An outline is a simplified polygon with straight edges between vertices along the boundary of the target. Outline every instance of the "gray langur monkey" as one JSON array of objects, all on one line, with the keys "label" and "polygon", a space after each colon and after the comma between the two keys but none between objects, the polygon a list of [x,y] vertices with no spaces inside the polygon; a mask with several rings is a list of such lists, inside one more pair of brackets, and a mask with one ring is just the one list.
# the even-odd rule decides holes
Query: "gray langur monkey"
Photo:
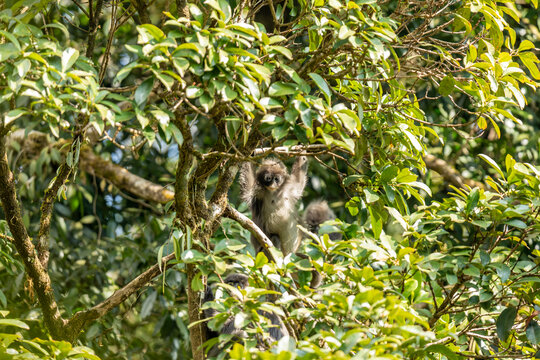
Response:
[{"label": "gray langur monkey", "polygon": [[[230,316],[224,323],[219,331],[207,330],[207,339],[218,337],[221,334],[228,334],[233,335],[233,341],[238,341],[242,339],[246,339],[249,335],[242,329],[238,329],[234,323],[234,316]],[[276,314],[261,310],[258,310],[257,313],[262,316],[268,319],[272,324],[269,330],[269,334],[272,341],[277,341],[284,336],[289,335],[289,333],[281,320]],[[242,289],[247,288],[249,279],[247,275],[234,273],[229,275],[223,280],[225,284]],[[215,357],[225,348],[226,344],[217,344],[208,351],[208,357]],[[203,301],[204,303],[216,300],[211,286],[207,286]],[[205,318],[209,319],[219,314],[217,310],[210,308],[203,310]],[[263,342],[258,339],[258,347],[264,347]]]},{"label": "gray langur monkey", "polygon": [[[317,200],[310,203],[305,210],[302,219],[302,223],[307,229],[309,231],[318,235],[320,225],[326,221],[335,219],[335,215],[328,205],[326,201]],[[321,284],[323,279],[321,274],[316,270],[312,270],[312,277],[310,287],[314,289],[319,287]],[[341,233],[337,232],[333,232],[328,234],[331,240],[340,240],[342,237]],[[300,258],[307,259],[309,258],[306,254],[296,253]]]},{"label": "gray langur monkey", "polygon": [[[295,252],[299,247],[302,237],[297,227],[298,219],[296,205],[302,195],[307,179],[307,157],[298,155],[289,174],[284,164],[279,159],[267,159],[255,170],[252,163],[243,163],[240,175],[240,182],[242,189],[242,199],[249,204],[252,212],[252,218],[255,223],[285,255]],[[251,240],[257,253],[262,250],[261,245],[252,236]]]},{"label": "gray langur monkey", "polygon": [[[337,217],[335,215],[328,205],[326,201],[314,201],[309,204],[306,209],[302,221],[305,225],[308,231],[318,234],[320,225],[326,221],[333,220]],[[338,232],[333,232],[328,234],[331,240],[338,240],[342,239],[342,234]]]}]

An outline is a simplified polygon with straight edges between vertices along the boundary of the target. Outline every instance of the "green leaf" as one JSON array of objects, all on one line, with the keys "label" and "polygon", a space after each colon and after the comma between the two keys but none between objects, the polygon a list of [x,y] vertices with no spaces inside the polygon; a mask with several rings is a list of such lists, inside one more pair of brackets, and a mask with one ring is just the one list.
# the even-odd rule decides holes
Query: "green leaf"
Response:
[{"label": "green leaf", "polygon": [[4,120],[4,124],[7,126],[18,118],[29,113],[25,110],[21,109],[16,109],[8,112],[5,116]]},{"label": "green leaf", "polygon": [[312,79],[322,92],[326,99],[328,105],[332,104],[331,103],[331,97],[332,93],[328,85],[324,79],[319,75],[315,73],[310,73],[309,75],[311,79]]},{"label": "green leaf", "polygon": [[446,275],[446,279],[449,285],[453,285],[457,283],[458,279],[456,275],[454,274],[447,273]]},{"label": "green leaf", "polygon": [[497,319],[496,324],[497,335],[501,341],[506,341],[509,335],[517,314],[517,309],[514,307],[508,307],[501,313]]},{"label": "green leaf", "polygon": [[[146,114],[137,108],[136,111],[136,117],[141,126],[141,129],[143,129],[150,123],[149,119],[144,115]],[[101,130],[103,130],[102,128]]]},{"label": "green leaf", "polygon": [[205,112],[209,112],[213,107],[215,104],[215,99],[208,94],[204,93],[203,95],[199,97],[199,101]]},{"label": "green leaf", "polygon": [[161,30],[157,27],[155,25],[149,24],[144,24],[137,27],[140,33],[141,31],[139,30],[143,29],[153,38],[159,41],[163,41],[166,37],[162,30]]},{"label": "green leaf", "polygon": [[536,345],[540,343],[540,327],[537,322],[538,321],[532,320],[526,330],[526,335],[528,340],[534,345]]},{"label": "green leaf", "polygon": [[63,51],[61,60],[62,66],[62,72],[65,72],[71,68],[78,58],[79,56],[79,51],[75,49],[72,48],[68,48]]},{"label": "green leaf", "polygon": [[274,46],[269,46],[267,47],[269,51],[273,50],[274,51],[281,54],[290,60],[293,60],[293,56],[291,50],[285,47],[276,45],[272,45]]},{"label": "green leaf", "polygon": [[468,215],[469,214],[471,213],[473,209],[475,209],[478,203],[480,195],[479,190],[478,188],[474,188],[469,194],[467,200],[465,211]]},{"label": "green leaf", "polygon": [[271,96],[281,96],[290,95],[296,93],[297,89],[297,87],[293,84],[281,82],[277,82],[272,84],[268,90],[268,94]]},{"label": "green leaf", "polygon": [[469,46],[469,50],[467,56],[468,61],[473,62],[476,60],[477,56],[477,50],[472,44],[470,45]]},{"label": "green leaf", "polygon": [[411,173],[409,169],[408,168],[404,168],[400,170],[396,178],[396,182],[401,183],[407,183],[415,181],[417,178],[417,176]]},{"label": "green leaf", "polygon": [[269,82],[272,73],[271,70],[264,66],[256,64],[250,63],[245,62],[244,65],[245,66],[250,69],[254,77],[258,78],[262,81],[264,81]]},{"label": "green leaf", "polygon": [[19,50],[16,47],[16,46],[11,43],[7,43],[5,44],[0,44],[0,61],[4,61],[18,54]]},{"label": "green leaf", "polygon": [[432,193],[430,188],[425,184],[421,182],[415,181],[414,181],[407,183],[409,186],[419,188],[426,192],[429,196],[432,196]]},{"label": "green leaf", "polygon": [[354,174],[346,177],[343,181],[343,185],[346,187],[354,183],[362,178],[362,177],[363,176]]},{"label": "green leaf", "polygon": [[172,133],[173,137],[179,146],[183,144],[183,136],[180,130],[171,122],[169,124],[167,129]]},{"label": "green leaf", "polygon": [[527,224],[524,222],[518,219],[511,219],[504,222],[506,224],[514,227],[519,229],[523,229],[527,228]]},{"label": "green leaf", "polygon": [[22,59],[24,60],[18,62],[16,65],[19,77],[24,78],[31,67],[31,63],[30,60],[26,59]]},{"label": "green leaf", "polygon": [[399,212],[397,209],[389,207],[385,207],[390,214],[400,225],[404,230],[407,230],[409,227],[407,223],[403,217]]},{"label": "green leaf", "polygon": [[25,323],[19,320],[11,319],[0,319],[0,326],[12,326],[28,330],[30,329],[29,326]]},{"label": "green leaf", "polygon": [[487,155],[483,154],[479,154],[478,156],[488,163],[492,168],[496,170],[499,175],[504,179],[505,179],[505,177],[501,169],[493,159],[492,159]]},{"label": "green leaf", "polygon": [[153,78],[149,78],[140,84],[136,91],[135,90],[134,99],[136,103],[139,107],[142,107],[147,100],[149,95],[152,90],[154,84],[154,80]]},{"label": "green leaf", "polygon": [[168,91],[170,91],[175,82],[174,78],[162,72],[155,71],[154,73],[155,75],[161,83],[165,86]]},{"label": "green leaf", "polygon": [[514,96],[520,108],[523,109],[526,104],[526,100],[521,90],[513,86],[512,84],[508,83],[507,82],[506,86],[511,92]]},{"label": "green leaf", "polygon": [[450,75],[446,75],[443,79],[440,84],[439,88],[439,92],[442,96],[446,96],[450,95],[453,91],[455,86],[455,82],[454,78]]},{"label": "green leaf", "polygon": [[147,296],[142,305],[140,314],[141,318],[142,319],[146,318],[151,312],[154,306],[155,301],[157,297],[157,291],[153,290],[152,291],[149,296]]},{"label": "green leaf", "polygon": [[[229,85],[226,85],[223,91],[223,96],[224,100],[228,101],[232,101],[237,98],[238,94],[237,92],[232,89]],[[262,104],[262,101],[261,102]]]},{"label": "green leaf", "polygon": [[119,82],[120,82],[128,76],[132,69],[133,69],[139,66],[138,65],[136,62],[133,62],[122,68],[120,70],[117,74],[116,76],[116,80]]},{"label": "green leaf", "polygon": [[198,251],[193,249],[190,249],[183,252],[181,258],[185,263],[188,263],[199,262],[205,259],[205,255]]},{"label": "green leaf", "polygon": [[186,88],[185,93],[187,98],[191,99],[199,97],[204,93],[203,89],[199,88],[196,86],[190,86]]},{"label": "green leaf", "polygon": [[510,173],[516,163],[515,159],[509,154],[508,153],[505,159],[505,164],[507,173]]},{"label": "green leaf", "polygon": [[381,214],[372,206],[368,206],[370,217],[372,230],[374,235],[375,239],[379,239],[382,231],[383,224],[383,220]]},{"label": "green leaf", "polygon": [[2,35],[8,39],[16,48],[19,51],[21,51],[21,47],[19,42],[15,36],[9,32],[8,32],[1,30],[0,31],[0,35]]},{"label": "green leaf", "polygon": [[255,260],[255,267],[259,269],[263,266],[268,263],[268,260],[265,254],[262,251],[258,253]]},{"label": "green leaf", "polygon": [[507,265],[503,264],[494,264],[494,265],[496,268],[497,274],[500,278],[502,283],[505,283],[509,278],[511,274],[511,270],[510,269]]},{"label": "green leaf", "polygon": [[480,270],[475,266],[471,264],[462,272],[466,275],[468,275],[473,277],[476,278],[480,277]]},{"label": "green leaf", "polygon": [[530,175],[530,172],[528,167],[521,163],[516,163],[513,168],[518,172],[525,175]]},{"label": "green leaf", "polygon": [[391,166],[386,166],[382,172],[380,177],[380,181],[383,183],[388,183],[396,177],[399,171],[398,167],[394,165],[389,165]]},{"label": "green leaf", "polygon": [[185,72],[189,67],[190,64],[189,61],[182,57],[173,57],[172,59],[173,65],[180,76],[184,76]]},{"label": "green leaf", "polygon": [[366,201],[367,203],[371,203],[375,202],[379,200],[379,196],[374,192],[372,190],[368,189],[365,188],[363,191],[366,196]]},{"label": "green leaf", "polygon": [[361,126],[361,123],[357,115],[352,110],[344,109],[345,110],[341,110],[336,113],[339,118],[347,130],[356,135],[360,134],[359,133],[358,129],[359,130]]},{"label": "green leaf", "polygon": [[520,44],[518,50],[518,52],[526,51],[527,50],[534,49],[535,46],[534,45],[531,41],[527,40],[523,40]]},{"label": "green leaf", "polygon": [[437,345],[432,345],[427,347],[425,350],[426,353],[436,353],[441,354],[447,358],[449,360],[455,360],[459,359],[457,355],[450,349],[446,346],[441,344],[435,344]]},{"label": "green leaf", "polygon": [[540,62],[536,56],[533,52],[525,52],[518,55],[521,60],[531,73],[531,74],[536,80],[540,80],[540,71],[538,68],[537,63]]}]

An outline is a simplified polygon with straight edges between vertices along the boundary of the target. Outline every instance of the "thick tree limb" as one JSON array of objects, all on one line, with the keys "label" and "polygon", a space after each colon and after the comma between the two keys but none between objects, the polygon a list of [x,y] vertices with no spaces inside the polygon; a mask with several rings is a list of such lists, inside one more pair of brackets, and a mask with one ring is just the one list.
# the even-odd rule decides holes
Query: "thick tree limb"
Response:
[{"label": "thick tree limb", "polygon": [[[189,125],[183,115],[179,113],[175,113],[174,123],[180,130],[184,139],[182,144],[178,145],[179,157],[177,165],[176,174],[175,192],[174,197],[177,216],[180,215],[186,219],[190,219],[192,216],[192,209],[189,200],[189,185],[191,177],[192,168],[194,163],[194,156],[193,139]],[[206,206],[206,204],[197,204],[200,206]]]},{"label": "thick tree limb", "polygon": [[169,262],[175,258],[175,254],[173,253],[166,256],[161,259],[161,264],[156,264],[152,266],[144,272],[139,275],[122,288],[116,291],[108,298],[104,301],[87,310],[81,311],[75,314],[67,323],[66,329],[69,329],[67,340],[70,341],[74,341],[77,337],[80,331],[89,323],[105,315],[114,308],[122,303],[129,297],[146,285],[154,278],[162,273],[171,266]]},{"label": "thick tree limb", "polygon": [[[163,204],[164,204],[174,199],[174,192],[160,185],[154,183],[132,173],[122,167],[102,158],[94,153],[90,147],[82,145],[79,160],[79,168],[83,171],[109,181],[118,188],[129,192],[142,199]],[[22,151],[30,158],[38,156],[42,149],[48,146],[60,148],[67,144],[67,140],[59,140],[58,142],[49,144],[48,139],[46,134],[38,131],[32,131],[26,135],[24,129],[19,129],[8,136],[9,142],[14,141],[21,143]],[[58,188],[50,193],[56,194]]]},{"label": "thick tree limb", "polygon": [[[57,195],[60,188],[66,183],[71,172],[71,167],[67,164],[67,156],[63,161],[59,168],[52,184],[46,189],[41,207],[40,226],[38,234],[38,241],[37,246],[38,256],[44,269],[47,269],[50,255],[49,250],[49,238],[51,221],[53,210],[53,206]],[[73,146],[80,146],[80,142],[82,137],[78,134],[71,142],[70,151],[74,152]]]},{"label": "thick tree limb", "polygon": [[93,153],[92,149],[84,147],[81,151],[79,165],[82,170],[88,173],[107,180],[119,188],[130,192],[141,198],[146,200],[164,204],[174,199],[174,193],[162,186],[156,184],[134,174],[122,167],[104,159]]},{"label": "thick tree limb", "polygon": [[481,183],[471,179],[467,179],[460,175],[458,171],[445,161],[432,155],[424,155],[424,161],[427,168],[436,172],[448,183],[458,188],[462,188],[464,184],[474,187],[484,188],[484,185]]},{"label": "thick tree limb", "polygon": [[60,187],[65,184],[71,171],[71,169],[64,160],[59,169],[57,175],[53,183],[45,192],[41,207],[40,226],[38,237],[37,250],[39,259],[44,269],[47,269],[49,258],[49,234],[54,202]]},{"label": "thick tree limb", "polygon": [[9,168],[6,147],[6,137],[0,136],[0,198],[4,212],[10,231],[13,236],[13,242],[17,250],[23,261],[26,271],[32,282],[40,303],[46,325],[54,338],[61,339],[65,337],[65,322],[62,318],[55,299],[50,278],[40,262],[31,239],[28,234],[23,221],[19,204],[17,200],[15,183],[13,174]]},{"label": "thick tree limb", "polygon": [[[190,228],[194,232],[198,232],[203,219],[198,217],[197,214],[203,214],[207,213],[206,199],[198,199],[197,204],[192,204],[190,196],[194,194],[190,189],[190,183],[192,188],[198,184],[192,182],[194,161],[194,154],[193,139],[189,125],[186,119],[180,111],[175,113],[174,123],[180,130],[184,139],[182,144],[178,144],[179,156],[176,172],[175,193],[174,197],[176,210],[175,225],[179,227]],[[188,319],[190,324],[194,324],[189,331],[193,360],[204,360],[204,353],[202,345],[206,339],[204,325],[200,322],[202,315],[200,312],[201,302],[201,298],[198,291],[193,288],[192,284],[198,274],[198,270],[195,264],[190,263],[186,265],[187,285],[186,287],[188,307]],[[207,239],[202,239],[203,243]]]}]

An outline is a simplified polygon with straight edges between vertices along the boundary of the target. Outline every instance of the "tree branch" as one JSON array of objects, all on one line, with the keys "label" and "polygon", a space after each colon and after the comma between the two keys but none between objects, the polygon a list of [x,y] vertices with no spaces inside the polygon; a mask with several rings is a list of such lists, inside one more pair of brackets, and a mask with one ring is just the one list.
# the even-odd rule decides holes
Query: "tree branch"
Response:
[{"label": "tree branch", "polygon": [[322,144],[311,144],[309,145],[303,145],[285,146],[273,147],[257,148],[253,151],[253,155],[258,156],[264,154],[276,153],[275,154],[294,156],[297,155],[307,155],[305,156],[313,155],[313,153],[325,152],[329,152],[336,149],[335,147]]},{"label": "tree branch", "polygon": [[[57,174],[52,184],[46,189],[40,210],[41,210],[40,223],[40,227],[38,233],[38,237],[37,250],[39,259],[44,269],[47,269],[50,255],[49,250],[49,235],[54,202],[59,190],[66,182],[71,172],[71,167],[66,163],[67,156],[58,169]],[[73,140],[71,147],[78,141],[79,137]]]},{"label": "tree branch", "polygon": [[126,285],[120,289],[115,291],[111,296],[102,302],[87,310],[77,312],[67,323],[67,332],[69,341],[74,341],[77,337],[79,333],[88,323],[105,315],[115,307],[121,304],[130,296],[147,284],[154,278],[162,273],[171,266],[170,261],[175,258],[175,252],[166,256],[161,259],[161,264],[156,264],[151,267],[131,281]]},{"label": "tree branch", "polygon": [[484,188],[484,184],[471,179],[467,179],[462,176],[450,165],[447,162],[432,155],[428,154],[424,156],[424,161],[427,168],[436,172],[448,183],[458,188],[462,188],[464,184],[474,187]]},{"label": "tree branch", "polygon": [[95,47],[95,42],[97,34],[99,27],[99,16],[100,18],[103,2],[105,0],[97,0],[95,10],[93,9],[93,5],[92,1],[89,1],[89,11],[90,15],[89,22],[90,22],[89,27],[89,36],[87,49],[86,53],[86,57],[92,59],[93,52]]},{"label": "tree branch", "polygon": [[276,261],[270,251],[267,251],[274,246],[271,241],[261,229],[250,219],[245,215],[233,208],[228,204],[223,215],[237,222],[244,228],[250,231],[250,232],[259,243],[266,250],[264,255],[267,255],[268,259],[275,263]]},{"label": "tree branch", "polygon": [[191,177],[191,170],[194,162],[193,139],[189,125],[183,115],[177,112],[173,121],[182,134],[183,138],[183,143],[178,145],[179,155],[176,172],[175,195],[174,195],[177,218],[180,214],[185,219],[189,219],[192,215],[192,211],[189,199],[189,185]]},{"label": "tree branch", "polygon": [[50,278],[47,272],[43,267],[38,257],[31,239],[28,234],[23,221],[16,193],[15,180],[13,174],[9,168],[6,147],[6,136],[0,136],[0,198],[4,212],[10,231],[13,236],[13,242],[17,250],[23,261],[26,271],[32,282],[40,303],[44,318],[45,323],[53,338],[58,339],[64,339],[66,334],[64,326],[65,322],[62,318],[55,299]]},{"label": "tree branch", "polygon": [[168,202],[174,199],[174,193],[162,186],[154,183],[132,173],[122,167],[104,159],[93,153],[92,149],[88,147],[84,147],[81,151],[80,156],[80,165],[81,170],[109,181],[119,188],[130,192],[145,200],[152,201],[163,204]]}]

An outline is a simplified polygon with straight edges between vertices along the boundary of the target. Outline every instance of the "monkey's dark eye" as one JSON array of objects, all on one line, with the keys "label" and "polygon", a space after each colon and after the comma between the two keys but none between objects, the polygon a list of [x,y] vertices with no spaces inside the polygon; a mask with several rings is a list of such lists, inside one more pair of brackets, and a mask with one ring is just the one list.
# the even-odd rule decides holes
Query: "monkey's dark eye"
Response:
[{"label": "monkey's dark eye", "polygon": [[279,176],[275,176],[274,178],[274,182],[278,184],[281,182],[281,177]]},{"label": "monkey's dark eye", "polygon": [[265,174],[264,181],[267,183],[271,183],[272,181],[272,176],[269,174],[267,174],[266,176]]}]

